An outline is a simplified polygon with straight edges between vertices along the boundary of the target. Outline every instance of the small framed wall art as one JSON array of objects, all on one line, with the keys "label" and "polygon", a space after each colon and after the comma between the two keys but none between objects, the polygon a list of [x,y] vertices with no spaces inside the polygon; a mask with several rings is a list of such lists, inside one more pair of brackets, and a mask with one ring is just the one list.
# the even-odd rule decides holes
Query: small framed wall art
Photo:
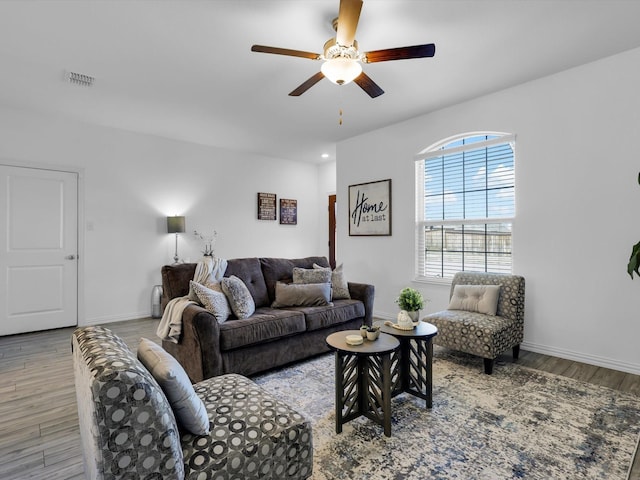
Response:
[{"label": "small framed wall art", "polygon": [[297,225],[297,200],[293,199],[283,199],[281,198],[279,202],[280,206],[280,224],[289,225]]},{"label": "small framed wall art", "polygon": [[257,195],[257,216],[258,220],[276,220],[276,194],[270,193],[265,193],[259,192]]},{"label": "small framed wall art", "polygon": [[353,185],[349,185],[349,236],[391,236],[391,179]]}]

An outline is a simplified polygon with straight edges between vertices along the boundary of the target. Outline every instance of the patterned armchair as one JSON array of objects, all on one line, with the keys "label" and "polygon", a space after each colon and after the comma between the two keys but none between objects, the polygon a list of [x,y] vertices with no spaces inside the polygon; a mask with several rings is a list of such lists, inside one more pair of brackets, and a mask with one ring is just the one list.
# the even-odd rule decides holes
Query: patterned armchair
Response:
[{"label": "patterned armchair", "polygon": [[[450,295],[451,302],[449,309],[428,315],[422,320],[434,324],[438,329],[438,335],[434,339],[434,344],[482,357],[486,374],[492,374],[495,358],[511,347],[514,360],[518,359],[520,343],[523,339],[525,290],[525,281],[522,276],[484,273],[457,272],[452,281]],[[453,309],[461,307],[453,302],[455,286],[475,286],[496,285],[500,286],[495,315],[474,311],[473,302],[463,305],[465,309]]]},{"label": "patterned armchair", "polygon": [[77,328],[72,337],[73,359],[81,438],[84,458],[85,478],[90,480],[137,479],[181,480],[185,479],[304,480],[311,476],[313,455],[311,424],[307,419],[245,377],[233,373],[211,378],[194,385],[195,393],[203,400],[210,426],[210,434],[194,435],[180,427],[165,393],[151,373],[119,337],[102,326]]}]

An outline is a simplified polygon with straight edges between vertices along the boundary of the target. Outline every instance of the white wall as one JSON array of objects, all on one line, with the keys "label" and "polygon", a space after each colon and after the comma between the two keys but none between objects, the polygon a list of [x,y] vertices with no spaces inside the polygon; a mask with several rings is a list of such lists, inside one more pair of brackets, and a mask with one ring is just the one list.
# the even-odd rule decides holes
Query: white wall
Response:
[{"label": "white wall", "polygon": [[[526,324],[523,348],[640,374],[638,299],[640,279],[632,281],[625,271],[632,244],[640,240],[639,216],[640,188],[637,183],[640,162],[636,150],[640,121],[640,48],[565,72],[525,84],[344,141],[337,148],[337,191],[345,196],[349,184],[391,178],[393,182],[392,237],[349,237],[347,221],[338,222],[338,245],[350,279],[372,282],[376,287],[375,314],[384,317],[396,316],[397,308],[393,301],[401,287],[412,284],[414,274],[414,155],[432,143],[458,133],[483,130],[516,133],[516,218],[513,237],[514,272],[526,278]],[[430,300],[426,313],[446,308],[449,286],[413,283]],[[339,204],[338,218],[347,219],[347,205]]]},{"label": "white wall", "polygon": [[[310,255],[326,255],[326,222],[318,222],[322,204],[326,207],[327,179],[323,176],[323,187],[319,187],[319,170],[317,166],[241,153],[75,122],[53,116],[0,106],[0,162],[63,166],[81,170],[84,189],[81,198],[84,208],[84,229],[83,284],[84,299],[79,318],[80,325],[149,316],[152,285],[161,283],[160,267],[172,261],[176,238],[166,233],[166,215],[185,214],[187,233],[180,235],[179,256],[196,261],[201,257],[202,243],[191,234],[194,229],[210,232],[214,229],[218,231],[217,255],[224,258],[261,256],[298,257]],[[279,225],[279,221],[257,221],[257,192],[275,193],[279,197],[298,200],[298,224],[294,226]]]}]

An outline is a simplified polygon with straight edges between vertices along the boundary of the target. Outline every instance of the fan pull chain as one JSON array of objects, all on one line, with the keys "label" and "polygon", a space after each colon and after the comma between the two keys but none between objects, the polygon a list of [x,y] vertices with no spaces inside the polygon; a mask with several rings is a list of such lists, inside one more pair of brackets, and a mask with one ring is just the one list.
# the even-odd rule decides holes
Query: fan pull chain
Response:
[{"label": "fan pull chain", "polygon": [[342,125],[343,121],[342,116],[343,112],[341,108],[339,110],[339,125]]}]

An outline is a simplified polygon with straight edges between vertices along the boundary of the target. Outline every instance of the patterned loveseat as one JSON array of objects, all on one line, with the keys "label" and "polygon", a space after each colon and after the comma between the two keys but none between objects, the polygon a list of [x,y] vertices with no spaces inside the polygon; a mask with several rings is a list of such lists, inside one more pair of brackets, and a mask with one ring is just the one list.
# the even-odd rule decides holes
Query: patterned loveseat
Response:
[{"label": "patterned loveseat", "polygon": [[117,478],[156,479],[306,479],[312,474],[312,440],[310,423],[282,402],[275,399],[247,378],[236,374],[223,375],[194,384],[196,394],[204,402],[211,432],[207,435],[195,435],[181,429],[162,389],[151,374],[120,338],[107,329],[97,326],[76,329],[72,337],[73,357],[81,436],[86,479],[113,479]]},{"label": "patterned loveseat", "polygon": [[[434,340],[435,344],[482,357],[484,361],[485,373],[492,374],[495,357],[511,348],[515,361],[519,355],[519,346],[523,339],[525,291],[525,280],[522,276],[485,273],[459,272],[454,275],[451,286],[449,309],[428,315],[422,319],[438,327],[438,335]],[[482,307],[482,298],[462,300],[456,306],[453,301],[456,287],[479,286],[499,286],[497,301],[491,314],[476,312],[479,301]],[[462,296],[466,294],[459,288]]]}]

